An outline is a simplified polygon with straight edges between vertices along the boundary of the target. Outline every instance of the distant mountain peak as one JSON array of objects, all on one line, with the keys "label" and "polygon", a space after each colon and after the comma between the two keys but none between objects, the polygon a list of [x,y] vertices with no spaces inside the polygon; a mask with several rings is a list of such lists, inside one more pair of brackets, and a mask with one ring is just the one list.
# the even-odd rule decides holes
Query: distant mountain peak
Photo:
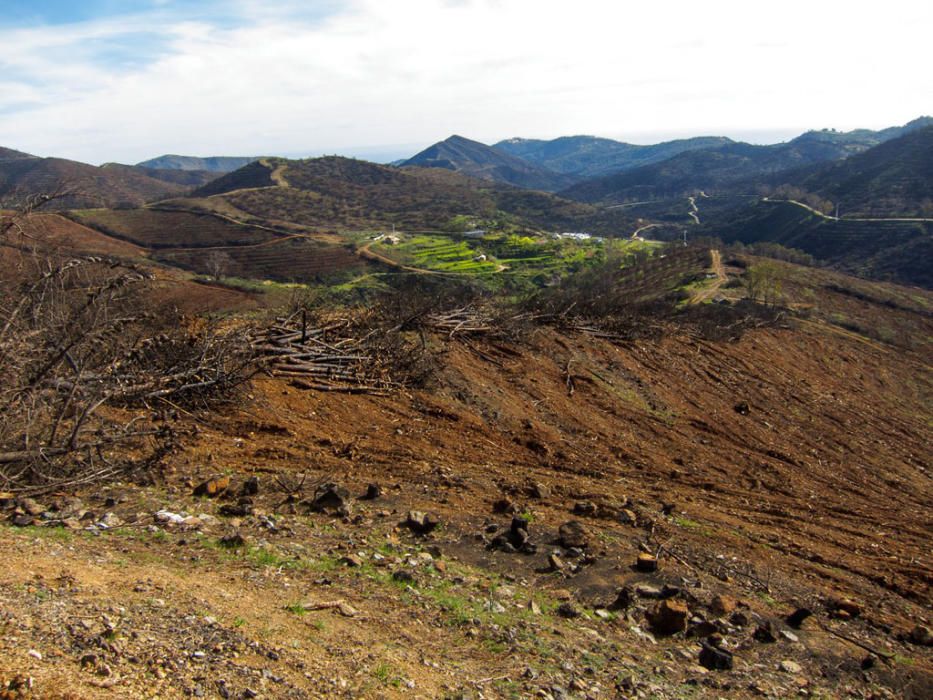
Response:
[{"label": "distant mountain peak", "polygon": [[441,168],[458,172],[481,179],[508,184],[528,189],[554,191],[567,186],[573,182],[567,177],[477,141],[455,134],[423,150],[402,164],[406,166]]}]

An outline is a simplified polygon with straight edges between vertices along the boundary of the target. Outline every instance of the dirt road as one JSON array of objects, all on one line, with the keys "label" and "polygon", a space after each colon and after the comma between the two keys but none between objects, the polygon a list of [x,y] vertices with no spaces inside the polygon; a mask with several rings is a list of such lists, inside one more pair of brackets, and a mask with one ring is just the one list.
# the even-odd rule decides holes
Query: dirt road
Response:
[{"label": "dirt road", "polygon": [[697,304],[711,299],[717,294],[721,287],[728,279],[723,266],[721,258],[721,252],[717,249],[711,249],[710,251],[712,262],[710,271],[715,273],[716,277],[709,286],[700,289],[690,301],[689,304]]}]

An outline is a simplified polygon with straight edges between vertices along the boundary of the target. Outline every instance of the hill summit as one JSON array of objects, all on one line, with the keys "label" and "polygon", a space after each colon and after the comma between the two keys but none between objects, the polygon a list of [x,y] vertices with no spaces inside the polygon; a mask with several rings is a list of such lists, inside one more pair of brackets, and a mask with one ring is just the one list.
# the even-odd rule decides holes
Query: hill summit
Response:
[{"label": "hill summit", "polygon": [[402,166],[416,166],[448,169],[481,179],[508,184],[528,189],[555,191],[569,185],[573,180],[566,176],[534,164],[476,141],[458,135],[454,135],[431,146],[404,162]]}]

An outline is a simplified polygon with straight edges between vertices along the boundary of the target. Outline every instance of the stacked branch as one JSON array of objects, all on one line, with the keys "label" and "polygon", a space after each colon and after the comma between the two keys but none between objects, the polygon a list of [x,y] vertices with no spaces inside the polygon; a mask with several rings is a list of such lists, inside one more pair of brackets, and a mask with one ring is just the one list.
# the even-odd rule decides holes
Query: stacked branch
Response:
[{"label": "stacked branch", "polygon": [[381,394],[401,384],[392,379],[389,358],[380,356],[375,343],[371,342],[374,333],[358,334],[349,320],[341,319],[320,325],[309,324],[308,315],[303,312],[286,319],[281,319],[255,336],[252,341],[252,349],[262,359],[267,370],[275,376],[287,377],[306,381],[298,384],[309,389],[350,393],[370,393]]},{"label": "stacked branch", "polygon": [[424,317],[423,326],[429,329],[445,333],[451,338],[457,335],[483,335],[491,333],[497,330],[495,317],[475,307],[468,306],[447,311],[428,314]]}]

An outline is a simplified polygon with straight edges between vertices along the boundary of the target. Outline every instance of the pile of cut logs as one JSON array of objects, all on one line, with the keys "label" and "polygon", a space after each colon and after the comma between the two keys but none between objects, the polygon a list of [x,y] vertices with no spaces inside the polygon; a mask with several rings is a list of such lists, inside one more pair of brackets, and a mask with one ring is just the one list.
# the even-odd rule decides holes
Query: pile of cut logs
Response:
[{"label": "pile of cut logs", "polygon": [[470,306],[440,313],[428,314],[424,320],[424,325],[430,329],[448,333],[450,337],[460,334],[474,334],[478,335],[492,332],[495,328],[493,318]]},{"label": "pile of cut logs", "polygon": [[306,389],[352,393],[373,393],[380,394],[397,385],[388,378],[388,373],[381,360],[366,353],[366,338],[351,337],[349,320],[337,320],[322,326],[310,327],[306,314],[300,314],[287,319],[281,318],[255,336],[252,345],[258,356],[264,360],[266,368],[273,376],[292,377],[296,386]]}]

